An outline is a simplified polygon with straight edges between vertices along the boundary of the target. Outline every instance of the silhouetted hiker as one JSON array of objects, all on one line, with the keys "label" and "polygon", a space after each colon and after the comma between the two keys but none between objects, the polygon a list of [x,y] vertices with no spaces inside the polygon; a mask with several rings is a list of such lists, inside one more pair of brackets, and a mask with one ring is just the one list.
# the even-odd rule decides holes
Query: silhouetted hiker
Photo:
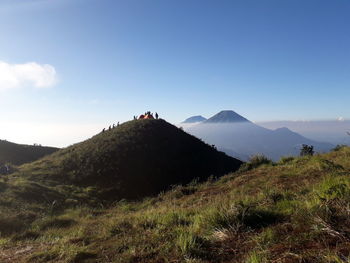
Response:
[{"label": "silhouetted hiker", "polygon": [[105,132],[105,128],[103,128],[102,132],[104,133]]},{"label": "silhouetted hiker", "polygon": [[155,118],[158,119],[158,116],[159,118],[157,111],[155,114]]},{"label": "silhouetted hiker", "polygon": [[117,127],[121,124],[118,122],[117,125]]},{"label": "silhouetted hiker", "polygon": [[111,126],[109,126],[109,130],[111,130]]}]

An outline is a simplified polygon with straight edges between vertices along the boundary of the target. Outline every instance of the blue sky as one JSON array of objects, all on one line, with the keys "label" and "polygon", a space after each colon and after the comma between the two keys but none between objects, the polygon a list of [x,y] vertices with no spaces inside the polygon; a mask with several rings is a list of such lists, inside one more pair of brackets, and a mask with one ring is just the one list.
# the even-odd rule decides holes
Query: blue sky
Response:
[{"label": "blue sky", "polygon": [[[38,142],[59,146],[63,146],[92,135],[113,122],[125,121],[147,110],[156,111],[169,122],[178,123],[189,116],[201,114],[208,117],[223,109],[231,109],[254,121],[282,120],[350,118],[350,16],[350,2],[346,0],[325,1],[321,0],[244,0],[240,1],[170,0],[0,0],[0,74],[0,138],[29,143]],[[7,73],[17,81],[9,85]]]}]

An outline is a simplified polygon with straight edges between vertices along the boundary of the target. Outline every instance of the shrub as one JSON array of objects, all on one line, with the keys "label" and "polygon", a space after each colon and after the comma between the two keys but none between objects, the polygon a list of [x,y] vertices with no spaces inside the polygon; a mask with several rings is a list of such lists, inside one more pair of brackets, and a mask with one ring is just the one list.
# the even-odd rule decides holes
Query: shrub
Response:
[{"label": "shrub", "polygon": [[258,154],[260,155],[256,155],[250,158],[249,162],[245,163],[240,167],[239,171],[241,172],[248,171],[252,169],[256,168],[262,165],[271,165],[273,164],[272,160],[268,159],[266,156],[262,155]]},{"label": "shrub", "polygon": [[300,150],[300,156],[313,156],[314,154],[314,148],[311,144],[310,146],[305,144],[302,144],[302,148]]},{"label": "shrub", "polygon": [[344,167],[331,161],[326,159],[320,158],[317,157],[316,159],[315,157],[311,163],[316,169],[316,167],[319,168],[321,170],[330,172],[334,172],[344,170]]},{"label": "shrub", "polygon": [[350,198],[350,189],[347,183],[343,180],[336,178],[327,178],[321,183],[320,188],[317,194],[321,200],[327,200],[325,201],[336,199]]},{"label": "shrub", "polygon": [[332,151],[339,151],[348,146],[344,145],[337,144],[339,145],[335,145],[337,146],[333,148]]}]

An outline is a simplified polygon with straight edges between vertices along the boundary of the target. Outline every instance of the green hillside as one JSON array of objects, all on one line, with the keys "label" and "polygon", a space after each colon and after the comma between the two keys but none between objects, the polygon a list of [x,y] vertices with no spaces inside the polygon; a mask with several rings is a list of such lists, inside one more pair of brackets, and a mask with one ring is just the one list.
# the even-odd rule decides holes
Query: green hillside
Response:
[{"label": "green hillside", "polygon": [[28,145],[17,144],[3,140],[0,140],[0,165],[7,163],[10,163],[14,165],[20,165],[25,163],[32,162],[41,158],[46,155],[50,154],[58,150],[59,148]]},{"label": "green hillside", "polygon": [[90,187],[90,192],[102,200],[116,200],[122,198],[137,198],[159,193],[160,191],[168,189],[172,184],[186,184],[194,179],[205,180],[211,176],[221,176],[229,172],[237,170],[242,162],[228,156],[163,120],[149,120],[136,120],[127,122],[113,129],[102,132],[88,140],[59,151],[38,161],[22,166],[18,174],[27,179],[41,184],[54,186],[61,185],[71,185],[84,188]]},{"label": "green hillside", "polygon": [[[30,208],[19,209],[11,218],[2,217],[0,245],[1,247],[0,262],[197,262],[225,262],[254,263],[265,262],[292,263],[296,262],[331,263],[350,262],[350,148],[343,147],[327,154],[295,158],[285,158],[277,163],[268,163],[258,158],[242,167],[239,171],[220,178],[202,183],[191,183],[186,186],[179,186],[157,196],[138,201],[118,201],[111,207],[91,207],[81,204],[65,209],[55,209],[55,203],[47,204],[46,208],[49,214],[35,219],[30,223],[23,225],[24,218],[28,223],[34,216],[33,210],[41,210],[42,204],[33,202]],[[20,180],[15,178],[7,182],[1,182],[1,188],[4,194],[10,187],[13,193],[20,184]],[[2,209],[10,208],[12,203],[10,199],[0,201]]]}]

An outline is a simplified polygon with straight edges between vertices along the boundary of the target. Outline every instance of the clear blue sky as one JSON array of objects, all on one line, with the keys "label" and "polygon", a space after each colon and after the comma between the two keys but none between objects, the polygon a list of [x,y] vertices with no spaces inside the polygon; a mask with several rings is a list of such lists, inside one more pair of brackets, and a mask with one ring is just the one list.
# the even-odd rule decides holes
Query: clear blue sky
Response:
[{"label": "clear blue sky", "polygon": [[[21,140],[27,142],[46,138],[44,142],[61,146],[78,138],[68,135],[85,129],[80,138],[91,134],[110,123],[127,120],[147,110],[156,111],[164,118],[171,122],[176,123],[192,115],[201,114],[208,117],[222,109],[231,109],[254,121],[308,119],[334,119],[339,117],[350,118],[350,2],[346,0],[254,0],[220,0],[216,1],[194,0],[0,0],[0,60],[6,69],[31,62],[43,67],[48,64],[56,70],[55,80],[45,88],[38,88],[27,74],[17,73],[16,78],[26,79],[23,83],[9,87],[0,87],[0,122],[5,133],[0,133],[0,138],[17,139],[9,127],[28,127],[28,133],[41,125],[50,125],[37,132],[37,137],[29,137]],[[60,136],[54,127],[66,127],[69,140],[50,140],[50,136]]]}]

